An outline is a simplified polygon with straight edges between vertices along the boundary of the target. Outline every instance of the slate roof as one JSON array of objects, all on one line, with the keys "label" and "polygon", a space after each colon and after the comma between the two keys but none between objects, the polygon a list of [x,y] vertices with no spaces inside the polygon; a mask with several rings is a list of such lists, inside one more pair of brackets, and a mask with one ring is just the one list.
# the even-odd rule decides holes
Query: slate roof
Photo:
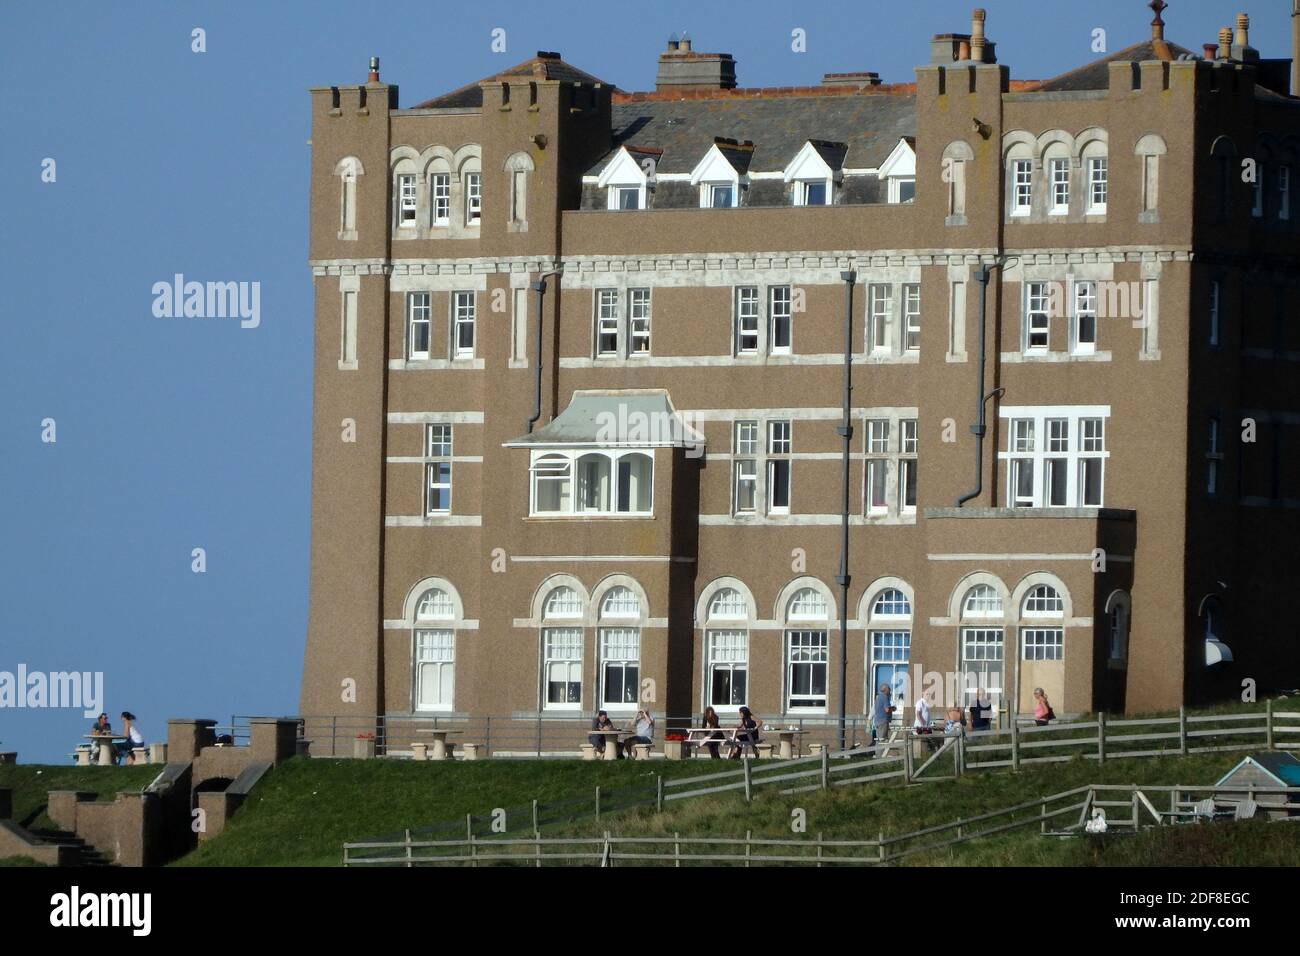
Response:
[{"label": "slate roof", "polygon": [[694,446],[704,444],[704,438],[676,413],[665,389],[590,389],[574,391],[570,403],[555,419],[538,429],[504,443],[504,447],[525,447],[538,445],[620,447]]},{"label": "slate roof", "polygon": [[597,176],[621,146],[658,148],[664,150],[656,170],[663,173],[689,173],[713,145],[716,136],[754,143],[748,170],[767,172],[783,170],[809,139],[837,145],[818,148],[832,164],[855,168],[875,168],[887,157],[902,136],[916,136],[915,93],[872,93],[854,91],[839,95],[698,98],[616,101],[612,107],[613,148],[586,173]]},{"label": "slate roof", "polygon": [[1109,64],[1113,62],[1137,62],[1155,60],[1175,60],[1185,55],[1200,55],[1180,46],[1166,41],[1148,40],[1122,49],[1110,55],[1042,82],[1035,92],[1058,92],[1109,89]]},{"label": "slate roof", "polygon": [[587,84],[603,84],[602,80],[575,67],[561,59],[558,54],[539,52],[536,56],[507,69],[416,105],[415,109],[448,108],[482,108],[482,90],[479,83],[496,81],[503,77],[534,77],[538,79],[566,81]]},{"label": "slate roof", "polygon": [[1233,776],[1246,763],[1253,762],[1287,786],[1300,786],[1300,760],[1291,753],[1275,752],[1261,752],[1246,757],[1217,783],[1222,784]]}]

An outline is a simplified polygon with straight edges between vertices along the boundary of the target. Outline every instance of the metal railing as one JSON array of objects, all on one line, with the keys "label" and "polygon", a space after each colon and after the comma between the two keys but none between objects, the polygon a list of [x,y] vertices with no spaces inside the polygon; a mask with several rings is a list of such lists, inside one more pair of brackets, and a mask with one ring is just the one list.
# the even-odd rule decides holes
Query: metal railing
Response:
[{"label": "metal railing", "polygon": [[[1129,810],[1129,815],[1106,816],[1107,832],[1136,832],[1146,826],[1160,826],[1201,817],[1195,794],[1246,795],[1253,799],[1272,796],[1279,799],[1261,804],[1266,809],[1286,811],[1288,819],[1300,819],[1300,787],[1221,787],[1213,785],[1135,785],[1089,784],[1005,808],[888,837],[862,840],[827,840],[821,833],[802,839],[754,837],[749,829],[743,838],[711,836],[634,837],[614,836],[607,830],[602,837],[543,837],[537,828],[530,837],[476,837],[473,833],[462,839],[417,838],[407,829],[400,840],[345,843],[343,859],[344,866],[513,865],[517,866],[634,864],[667,866],[714,865],[886,865],[921,853],[930,853],[979,840],[1037,826],[1041,834],[1081,832],[1094,809]],[[1159,797],[1167,795],[1170,809],[1164,812],[1155,807]],[[1061,829],[1051,827],[1063,817],[1068,823]]]},{"label": "metal railing", "polygon": [[[590,730],[591,716],[525,715],[448,716],[420,715],[292,716],[299,721],[299,736],[310,742],[310,754],[321,757],[353,757],[356,738],[373,734],[376,756],[409,756],[412,744],[430,740],[421,730],[444,729],[459,731],[455,743],[475,743],[490,757],[576,757]],[[799,753],[815,742],[827,747],[838,747],[838,723],[836,717],[799,718],[778,721],[781,728],[800,730]],[[656,747],[661,749],[666,735],[699,726],[699,715],[656,717]],[[871,738],[868,718],[860,716],[848,720],[851,747]],[[219,728],[219,732],[232,733],[236,740],[247,739],[250,715],[232,715],[229,729]]]},{"label": "metal railing", "polygon": [[[556,803],[504,808],[504,831],[493,814],[477,816],[405,832],[427,840],[459,834],[529,832],[519,821],[528,821],[534,834],[544,827],[614,813],[624,809],[653,806],[661,811],[666,802],[730,792],[742,793],[748,802],[760,787],[780,785],[779,793],[785,795],[843,786],[898,781],[904,784],[950,780],[971,772],[1054,763],[1079,757],[1099,761],[1185,755],[1249,749],[1300,749],[1300,712],[1274,710],[1271,700],[1259,713],[1203,715],[1109,720],[1102,713],[1092,720],[985,731],[959,736],[901,734],[887,742],[790,760],[745,760],[739,768],[667,779],[658,775],[653,786],[595,790],[593,799],[583,796]],[[1174,730],[1137,734],[1133,730],[1168,727]],[[375,840],[396,840],[395,833]]]}]

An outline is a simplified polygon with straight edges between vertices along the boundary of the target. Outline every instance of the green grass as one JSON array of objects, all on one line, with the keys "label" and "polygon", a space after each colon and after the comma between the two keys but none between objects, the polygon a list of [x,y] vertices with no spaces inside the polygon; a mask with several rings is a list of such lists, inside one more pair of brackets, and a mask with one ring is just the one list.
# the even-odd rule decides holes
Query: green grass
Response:
[{"label": "green grass", "polygon": [[99,799],[111,799],[121,790],[140,790],[155,778],[162,768],[157,766],[86,767],[22,764],[0,764],[0,789],[12,790],[13,810],[12,819],[19,824],[31,828],[52,828],[56,825],[46,815],[47,793],[56,790],[76,790],[96,793]]},{"label": "green grass", "polygon": [[[711,771],[706,761],[638,763],[626,761],[520,760],[424,762],[373,760],[311,760],[296,758],[273,770],[262,780],[222,834],[177,862],[181,865],[236,866],[340,866],[343,844],[386,835],[400,837],[403,830],[460,820],[467,814],[484,817],[498,807],[510,810],[506,821],[511,830],[531,831],[531,800],[546,804],[581,799],[578,809],[589,814],[594,806],[595,787],[600,786],[605,800],[634,788],[652,796],[657,773],[667,778]],[[464,836],[463,829],[448,838]]]}]

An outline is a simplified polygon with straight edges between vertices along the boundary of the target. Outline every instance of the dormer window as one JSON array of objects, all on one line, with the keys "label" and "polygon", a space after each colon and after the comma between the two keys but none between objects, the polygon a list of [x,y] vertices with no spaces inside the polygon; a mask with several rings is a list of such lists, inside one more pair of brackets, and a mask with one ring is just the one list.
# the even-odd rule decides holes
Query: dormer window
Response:
[{"label": "dormer window", "polygon": [[886,197],[888,203],[897,204],[911,202],[915,197],[915,179],[916,173],[915,152],[913,144],[908,138],[904,137],[897,144],[878,170],[878,178],[886,183]]},{"label": "dormer window", "polygon": [[690,183],[700,189],[700,208],[731,208],[739,206],[740,185],[748,180],[746,174],[753,148],[751,143],[738,144],[732,140],[717,140],[693,170],[690,176]]},{"label": "dormer window", "polygon": [[784,171],[784,181],[792,186],[791,200],[795,206],[824,206],[833,204],[833,184],[840,175],[847,148],[844,144],[808,140]]},{"label": "dormer window", "polygon": [[599,188],[606,190],[607,198],[606,209],[622,211],[640,210],[647,208],[646,195],[649,177],[640,160],[625,147],[621,147],[601,172],[597,180]]},{"label": "dormer window", "polygon": [[827,181],[819,180],[812,181],[800,181],[796,183],[795,196],[795,205],[804,206],[818,206],[827,205],[827,198],[829,190]]},{"label": "dormer window", "polygon": [[705,184],[702,198],[706,201],[706,205],[711,208],[731,208],[735,206],[735,186],[729,182],[720,184]]},{"label": "dormer window", "polygon": [[626,210],[637,210],[641,208],[641,202],[640,198],[641,192],[640,188],[635,186],[617,186],[610,187],[609,202],[609,209]]}]

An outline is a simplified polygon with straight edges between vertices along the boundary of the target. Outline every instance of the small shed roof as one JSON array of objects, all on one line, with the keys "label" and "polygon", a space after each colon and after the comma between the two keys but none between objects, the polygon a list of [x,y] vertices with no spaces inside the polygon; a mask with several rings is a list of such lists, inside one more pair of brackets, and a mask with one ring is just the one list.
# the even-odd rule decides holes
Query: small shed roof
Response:
[{"label": "small shed roof", "polygon": [[1290,753],[1276,752],[1267,752],[1247,756],[1218,781],[1216,785],[1225,784],[1246,765],[1253,765],[1277,781],[1277,786],[1300,787],[1300,760]]}]

